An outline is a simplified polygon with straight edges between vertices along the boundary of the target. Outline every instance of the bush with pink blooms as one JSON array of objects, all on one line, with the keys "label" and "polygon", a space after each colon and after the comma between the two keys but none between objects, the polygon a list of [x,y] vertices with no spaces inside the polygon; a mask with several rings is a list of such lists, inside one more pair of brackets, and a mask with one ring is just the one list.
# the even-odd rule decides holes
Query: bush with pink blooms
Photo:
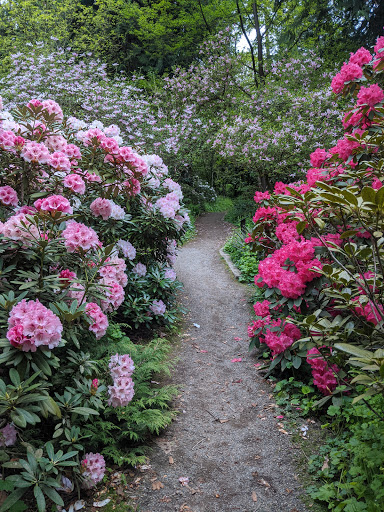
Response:
[{"label": "bush with pink blooms", "polygon": [[[289,183],[276,182],[272,190],[260,189],[253,195],[256,206],[252,227],[245,241],[246,246],[257,253],[258,272],[255,278],[255,318],[248,327],[251,348],[257,348],[266,365],[258,364],[274,379],[279,405],[284,404],[287,417],[319,409],[320,421],[327,414],[325,427],[332,429],[331,435],[319,455],[311,458],[310,465],[315,475],[323,483],[310,489],[311,498],[327,503],[330,510],[367,510],[379,512],[384,506],[382,466],[384,459],[382,435],[384,376],[384,300],[383,296],[384,258],[384,37],[379,37],[373,51],[363,48],[354,53],[332,80],[333,93],[344,95],[354,103],[341,119],[345,134],[328,148],[324,145],[313,149],[305,179]],[[307,426],[300,430],[306,436]]]},{"label": "bush with pink blooms", "polygon": [[[255,283],[260,289],[259,296],[265,300],[254,305],[257,318],[249,327],[252,347],[262,344],[267,346],[272,355],[271,370],[277,367],[298,369],[306,361],[311,367],[314,383],[325,396],[346,399],[346,392],[356,394],[355,400],[363,399],[384,389],[384,383],[380,370],[383,366],[377,362],[383,348],[381,340],[384,316],[384,306],[381,292],[384,256],[383,250],[384,216],[382,210],[384,171],[382,163],[384,141],[383,38],[379,38],[373,54],[363,48],[354,53],[332,81],[333,93],[353,94],[357,102],[344,117],[343,124],[346,134],[329,149],[317,148],[310,157],[312,167],[308,170],[306,180],[287,184],[276,182],[273,193],[266,191],[255,193],[256,212],[253,218],[254,226],[246,241],[261,254]],[[287,333],[287,325],[296,332]]]},{"label": "bush with pink blooms", "polygon": [[[59,104],[52,100],[31,99],[11,112],[0,106],[0,230],[2,269],[0,288],[0,327],[4,333],[1,341],[0,422],[3,461],[20,454],[31,444],[31,450],[46,450],[50,458],[58,457],[60,471],[41,466],[42,475],[52,474],[57,485],[43,484],[35,494],[38,510],[45,510],[45,495],[62,507],[61,478],[70,476],[73,485],[89,489],[102,480],[105,470],[105,459],[120,464],[142,460],[142,449],[138,446],[147,433],[164,427],[173,415],[165,410],[175,390],[165,386],[160,394],[146,383],[153,373],[169,366],[164,360],[168,344],[159,350],[155,341],[146,348],[134,345],[112,322],[122,321],[127,334],[143,322],[148,326],[170,324],[175,320],[173,293],[178,286],[172,267],[176,255],[177,243],[189,222],[180,185],[169,177],[167,167],[158,155],[141,155],[131,146],[125,145],[116,126],[86,125],[75,118],[66,118]],[[14,499],[30,489],[22,474],[8,476],[16,488],[1,508],[8,511]],[[145,312],[137,312],[136,301],[146,303]],[[17,467],[6,461],[5,465],[12,472]],[[113,442],[107,437],[117,429]],[[92,431],[106,434],[98,438]],[[135,354],[135,365],[129,356]]]}]

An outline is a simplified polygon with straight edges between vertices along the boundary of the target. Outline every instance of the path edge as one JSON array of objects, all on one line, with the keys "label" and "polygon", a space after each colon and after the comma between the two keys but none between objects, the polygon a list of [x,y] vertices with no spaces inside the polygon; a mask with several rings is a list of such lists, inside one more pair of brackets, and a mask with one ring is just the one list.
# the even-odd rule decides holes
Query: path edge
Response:
[{"label": "path edge", "polygon": [[227,265],[233,274],[236,279],[239,279],[241,275],[241,273],[239,269],[234,265],[230,258],[229,254],[225,253],[224,250],[224,246],[218,250],[220,255],[225,261]]}]

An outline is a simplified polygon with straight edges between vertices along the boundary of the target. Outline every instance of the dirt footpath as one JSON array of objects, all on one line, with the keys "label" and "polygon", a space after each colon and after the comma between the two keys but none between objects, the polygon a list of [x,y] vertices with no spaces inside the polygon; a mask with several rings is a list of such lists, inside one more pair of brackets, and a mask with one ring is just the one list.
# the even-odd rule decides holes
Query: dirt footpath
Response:
[{"label": "dirt footpath", "polygon": [[177,276],[184,284],[182,301],[188,312],[185,318],[185,329],[180,342],[179,361],[173,380],[182,390],[177,405],[180,411],[178,418],[166,432],[156,440],[139,489],[140,512],[254,512],[307,512],[299,497],[303,492],[298,482],[292,460],[296,454],[288,435],[280,432],[270,388],[257,373],[254,359],[248,352],[247,327],[250,317],[247,288],[236,281],[220,257],[219,250],[230,233],[232,227],[223,221],[223,214],[211,213],[200,218],[197,224],[197,237],[181,248],[176,265]]}]

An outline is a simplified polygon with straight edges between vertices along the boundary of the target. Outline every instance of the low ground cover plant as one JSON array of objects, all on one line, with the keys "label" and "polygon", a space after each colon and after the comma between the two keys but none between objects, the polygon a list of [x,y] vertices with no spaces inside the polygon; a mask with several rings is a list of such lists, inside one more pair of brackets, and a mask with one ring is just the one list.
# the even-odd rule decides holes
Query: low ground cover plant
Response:
[{"label": "low ground cover plant", "polygon": [[[384,349],[382,341],[384,314],[383,290],[384,198],[384,92],[382,88],[384,63],[384,37],[379,37],[372,52],[362,47],[354,53],[332,80],[333,93],[354,97],[355,105],[343,117],[344,136],[330,149],[318,148],[310,156],[312,167],[307,171],[306,179],[288,184],[277,182],[272,193],[266,190],[256,192],[254,199],[258,207],[253,217],[254,227],[246,241],[258,255],[258,273],[254,279],[262,297],[254,304],[256,318],[249,327],[250,347],[259,347],[271,358],[268,365],[269,373],[290,372],[316,387],[323,396],[316,405],[338,408],[345,407],[350,417],[359,418],[332,452],[332,477],[341,475],[339,484],[329,481],[318,491],[312,491],[313,496],[329,503],[329,509],[341,511],[363,510],[378,511],[383,508],[383,497],[374,491],[381,486],[382,447],[377,441],[376,430],[383,419],[382,396],[384,385]],[[341,461],[340,450],[347,452],[349,464]],[[330,413],[337,416],[342,409],[330,409]],[[375,457],[368,455],[378,449]]]},{"label": "low ground cover plant", "polygon": [[124,321],[125,332],[140,325],[163,325],[176,319],[172,296],[178,285],[172,265],[176,256],[177,243],[189,222],[188,214],[183,205],[181,186],[168,176],[168,169],[158,155],[139,155],[132,147],[124,145],[117,126],[95,122],[89,125],[73,117],[65,118],[59,104],[52,100],[31,99],[11,112],[6,110],[0,100],[0,228],[2,267],[0,293],[1,356],[0,405],[1,454],[9,495],[0,508],[1,512],[12,509],[22,498],[36,503],[34,508],[44,512],[50,502],[63,507],[63,497],[75,489],[91,489],[103,479],[107,462],[132,464],[144,460],[141,442],[149,432],[157,432],[171,421],[172,415],[166,408],[176,389],[167,386],[154,389],[149,382],[154,372],[169,370],[170,364],[166,357],[169,345],[157,339],[145,346],[135,346],[119,327],[111,324],[112,318]]}]

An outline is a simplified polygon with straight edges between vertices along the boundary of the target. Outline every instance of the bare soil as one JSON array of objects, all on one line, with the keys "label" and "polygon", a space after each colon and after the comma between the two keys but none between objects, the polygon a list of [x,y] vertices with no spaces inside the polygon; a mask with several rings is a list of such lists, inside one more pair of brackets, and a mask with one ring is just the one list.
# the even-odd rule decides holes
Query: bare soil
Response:
[{"label": "bare soil", "polygon": [[[187,310],[184,331],[180,338],[179,361],[172,381],[180,386],[181,392],[177,405],[180,413],[171,427],[155,440],[148,464],[142,469],[140,484],[137,490],[140,512],[254,512],[307,512],[299,496],[304,493],[298,481],[294,463],[296,449],[279,420],[269,384],[258,374],[254,356],[248,352],[247,326],[250,318],[247,287],[237,282],[219,255],[219,250],[234,227],[223,221],[224,213],[211,213],[199,218],[197,225],[197,237],[181,248],[176,265],[178,278],[185,284],[181,299]],[[180,476],[189,479],[186,486],[179,482]]]}]

